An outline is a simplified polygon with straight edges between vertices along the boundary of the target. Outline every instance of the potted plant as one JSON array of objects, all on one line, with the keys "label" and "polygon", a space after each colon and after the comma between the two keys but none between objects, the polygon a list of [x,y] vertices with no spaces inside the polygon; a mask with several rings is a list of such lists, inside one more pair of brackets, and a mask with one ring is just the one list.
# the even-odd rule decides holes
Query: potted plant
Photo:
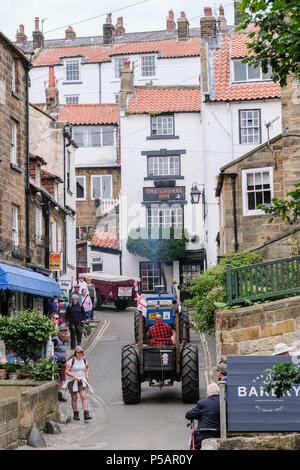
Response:
[{"label": "potted plant", "polygon": [[20,369],[19,376],[20,379],[32,379],[33,369],[32,365],[28,364],[24,364]]},{"label": "potted plant", "polygon": [[95,198],[94,196],[94,203],[95,207],[98,207],[99,206],[101,201],[100,202],[100,198],[96,196]]},{"label": "potted plant", "polygon": [[3,369],[5,369],[6,373],[6,377],[10,379],[11,380],[16,380],[17,378],[17,366],[15,362],[12,363],[8,362],[4,364],[3,365]]}]

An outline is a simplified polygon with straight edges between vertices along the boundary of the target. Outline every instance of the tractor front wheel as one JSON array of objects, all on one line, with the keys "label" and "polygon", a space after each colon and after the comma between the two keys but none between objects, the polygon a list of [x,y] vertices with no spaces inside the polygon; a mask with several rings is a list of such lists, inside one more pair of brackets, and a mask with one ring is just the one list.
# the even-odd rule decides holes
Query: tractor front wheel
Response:
[{"label": "tractor front wheel", "polygon": [[137,354],[135,349],[133,345],[127,345],[122,348],[121,368],[122,390],[123,400],[124,404],[136,404],[140,402],[141,398],[141,384],[139,374],[139,362]]}]

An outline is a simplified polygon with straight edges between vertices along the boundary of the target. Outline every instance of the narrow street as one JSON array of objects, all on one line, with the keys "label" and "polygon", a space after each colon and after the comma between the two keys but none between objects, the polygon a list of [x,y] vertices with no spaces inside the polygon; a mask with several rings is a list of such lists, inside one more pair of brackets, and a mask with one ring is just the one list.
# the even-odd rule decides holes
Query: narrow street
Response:
[{"label": "narrow street", "polygon": [[[124,405],[122,400],[120,367],[122,346],[133,341],[133,317],[134,309],[130,308],[123,312],[118,312],[113,308],[96,312],[95,317],[100,320],[98,332],[96,338],[87,349],[86,357],[91,366],[90,382],[95,393],[89,396],[89,407],[93,420],[84,423],[81,402],[79,406],[81,420],[60,426],[62,433],[57,435],[44,435],[47,445],[47,450],[70,449],[89,450],[110,450],[114,449],[123,450],[140,449],[151,450],[181,450],[188,449],[189,430],[186,426],[185,412],[194,405],[182,404],[181,397],[181,384],[175,382],[174,386],[162,390],[150,388],[147,382],[142,383],[142,396],[141,403],[137,405]],[[206,385],[212,373],[212,368],[215,364],[214,338],[207,338],[192,331],[190,340],[199,347],[200,390],[201,398],[205,396]],[[66,391],[67,404],[60,404],[61,409],[71,415],[70,398]]]}]

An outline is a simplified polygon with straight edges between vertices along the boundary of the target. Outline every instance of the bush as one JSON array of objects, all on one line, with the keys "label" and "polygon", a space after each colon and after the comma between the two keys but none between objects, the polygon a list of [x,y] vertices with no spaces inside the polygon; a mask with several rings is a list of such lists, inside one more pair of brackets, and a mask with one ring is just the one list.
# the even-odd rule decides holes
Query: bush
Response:
[{"label": "bush", "polygon": [[187,279],[187,284],[184,289],[191,298],[184,302],[185,306],[196,309],[190,316],[191,320],[194,322],[196,331],[205,332],[211,333],[214,329],[214,311],[218,308],[226,306],[227,300],[226,277],[226,261],[230,257],[232,267],[237,267],[257,263],[261,261],[261,255],[254,253],[239,252],[229,256],[221,261],[219,265],[213,267],[195,277]]},{"label": "bush", "polygon": [[27,363],[31,359],[37,359],[40,355],[43,346],[51,335],[55,334],[54,328],[50,319],[44,315],[37,311],[26,310],[26,311],[17,313],[10,317],[0,317],[0,337],[4,340],[6,347],[22,358]]},{"label": "bush", "polygon": [[32,379],[36,381],[45,381],[58,380],[59,378],[59,366],[54,355],[49,357],[41,360],[35,363],[35,364],[32,370]]}]

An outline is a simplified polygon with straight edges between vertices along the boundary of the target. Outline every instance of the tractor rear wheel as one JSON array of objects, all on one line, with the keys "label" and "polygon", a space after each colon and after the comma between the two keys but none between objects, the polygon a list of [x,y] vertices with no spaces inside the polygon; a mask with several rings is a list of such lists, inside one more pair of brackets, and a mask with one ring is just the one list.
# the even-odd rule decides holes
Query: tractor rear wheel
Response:
[{"label": "tractor rear wheel", "polygon": [[141,398],[141,384],[139,374],[139,362],[137,354],[135,349],[133,345],[127,345],[122,348],[121,367],[122,386],[122,390],[123,400],[124,404],[136,404],[140,402]]},{"label": "tractor rear wheel", "polygon": [[186,310],[182,310],[179,315],[179,328],[180,340],[180,344],[182,343],[183,337],[184,327],[185,329],[185,338],[187,343],[191,342],[190,341],[190,329],[189,316],[189,312]]},{"label": "tractor rear wheel", "polygon": [[[137,344],[139,341],[139,311],[136,311],[134,315],[134,330],[135,340]],[[146,320],[144,316],[142,316],[143,326],[143,344],[147,343],[146,342],[146,335],[147,331],[146,324]]]},{"label": "tractor rear wheel", "polygon": [[183,347],[181,355],[181,370],[182,392],[182,401],[185,403],[196,403],[199,398],[199,379],[198,356],[198,350],[196,346],[190,343],[188,343]]}]

